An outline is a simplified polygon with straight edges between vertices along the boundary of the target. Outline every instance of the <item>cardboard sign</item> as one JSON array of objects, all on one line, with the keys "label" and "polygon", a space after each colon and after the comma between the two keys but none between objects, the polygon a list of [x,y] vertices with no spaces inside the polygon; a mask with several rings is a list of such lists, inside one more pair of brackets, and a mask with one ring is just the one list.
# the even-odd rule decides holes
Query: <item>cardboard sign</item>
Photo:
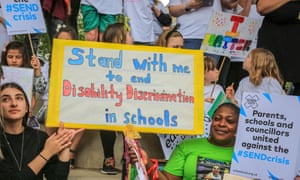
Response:
[{"label": "cardboard sign", "polygon": [[35,33],[44,33],[46,32],[46,28],[40,2],[39,0],[28,0],[24,1],[8,0],[0,0],[0,3],[2,7],[2,12],[4,17],[8,35],[24,34]]},{"label": "cardboard sign", "polygon": [[243,96],[240,112],[240,116],[234,154],[231,167],[231,174],[233,174],[254,179],[264,179],[280,180],[293,179],[300,171],[299,142],[300,144],[299,127],[300,97],[295,96],[277,95],[249,93],[244,93]]},{"label": "cardboard sign", "polygon": [[3,73],[3,77],[1,79],[1,84],[7,83],[10,82],[14,82],[18,84],[22,87],[26,94],[29,101],[29,104],[31,104],[32,93],[33,91],[33,86],[34,70],[29,68],[20,68],[16,67],[2,66]]},{"label": "cardboard sign", "polygon": [[67,127],[83,127],[91,129],[99,129],[122,130],[126,124],[133,124],[138,132],[158,132],[168,134],[203,134],[203,112],[198,110],[203,108],[203,52],[198,50],[188,50],[146,46],[126,45],[94,42],[61,40],[55,39],[53,48],[52,57],[48,115],[47,126],[57,126],[59,121],[63,121]]},{"label": "cardboard sign", "polygon": [[237,15],[229,13],[220,12],[214,11],[210,21],[210,23],[202,44],[201,49],[209,53],[216,54],[224,56],[232,57],[232,56],[236,57],[240,57],[242,58],[246,57],[249,52],[252,41],[256,36],[261,23],[261,19],[256,19]]}]

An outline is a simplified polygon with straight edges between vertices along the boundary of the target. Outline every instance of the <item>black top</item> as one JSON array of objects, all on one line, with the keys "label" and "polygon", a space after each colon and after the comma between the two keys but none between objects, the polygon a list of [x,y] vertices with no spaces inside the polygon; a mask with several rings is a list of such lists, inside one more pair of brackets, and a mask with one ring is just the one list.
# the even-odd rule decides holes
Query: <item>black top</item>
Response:
[{"label": "black top", "polygon": [[258,34],[258,40],[257,47],[265,48],[271,51],[275,55],[276,61],[283,76],[284,80],[293,82],[300,83],[299,68],[300,70],[300,63],[299,59],[300,55],[299,47],[300,37],[300,0],[296,1],[291,1],[282,6],[270,13],[266,14],[261,27]]},{"label": "black top", "polygon": [[[26,127],[24,131],[24,138],[23,159],[21,171],[20,172],[16,162],[9,148],[2,132],[0,136],[0,144],[4,159],[0,160],[0,180],[16,180],[20,179],[25,180],[43,180],[43,173],[47,180],[63,180],[68,178],[69,170],[69,162],[62,162],[58,160],[57,156],[52,157],[43,168],[38,175],[35,175],[33,171],[28,167],[28,163],[32,161],[35,157],[39,155],[44,146],[46,140],[48,136],[45,132]],[[21,149],[22,141],[22,133],[17,135],[6,134],[8,141],[9,141],[18,162],[20,162]]]}]

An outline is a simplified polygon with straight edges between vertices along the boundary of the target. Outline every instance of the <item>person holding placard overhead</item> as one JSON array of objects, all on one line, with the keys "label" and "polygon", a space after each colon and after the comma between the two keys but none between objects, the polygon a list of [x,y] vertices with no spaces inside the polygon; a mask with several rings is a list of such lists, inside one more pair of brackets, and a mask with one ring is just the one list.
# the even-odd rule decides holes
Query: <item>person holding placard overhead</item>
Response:
[{"label": "person holding placard overhead", "polygon": [[36,130],[26,126],[30,108],[28,99],[22,87],[15,83],[7,83],[0,86],[0,116],[1,114],[0,123],[0,179],[3,180],[11,179],[33,180],[43,180],[43,174],[49,180],[63,180],[68,178],[69,170],[69,149],[73,136],[80,131],[64,129],[62,122],[58,131],[49,137],[44,131]]},{"label": "person holding placard overhead", "polygon": [[[149,160],[146,152],[142,148],[140,152],[143,162],[144,163],[150,179],[155,176],[156,179],[161,180],[179,180],[188,179],[186,180],[195,179],[205,179],[206,175],[212,171],[214,166],[218,166],[219,172],[222,177],[225,173],[229,173],[230,166],[234,149],[235,137],[237,130],[239,115],[239,109],[235,104],[229,103],[222,103],[216,110],[213,116],[210,131],[210,136],[207,138],[198,138],[185,140],[176,147],[162,172],[158,169],[157,160]],[[133,150],[129,146],[129,153],[131,161],[134,164],[137,160],[137,156]]]}]

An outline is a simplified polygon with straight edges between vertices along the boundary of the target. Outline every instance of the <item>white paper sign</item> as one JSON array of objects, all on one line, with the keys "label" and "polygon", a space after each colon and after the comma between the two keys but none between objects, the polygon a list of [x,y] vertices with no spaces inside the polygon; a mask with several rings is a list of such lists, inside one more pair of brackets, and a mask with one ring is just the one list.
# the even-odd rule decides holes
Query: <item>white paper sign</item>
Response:
[{"label": "white paper sign", "polygon": [[46,32],[46,28],[42,11],[41,5],[39,0],[25,0],[21,1],[9,0],[0,0],[0,1],[2,8],[2,12],[5,19],[6,28],[7,28],[8,35],[24,34],[33,33],[42,33]]},{"label": "white paper sign", "polygon": [[27,68],[20,68],[14,67],[2,66],[3,74],[4,74],[2,78],[1,79],[1,84],[3,84],[9,82],[14,82],[18,84],[22,87],[26,94],[29,101],[29,104],[31,104],[31,100],[33,88],[33,82],[34,74],[33,69]]},{"label": "white paper sign", "polygon": [[63,121],[66,127],[74,127],[78,126],[93,129],[99,129],[122,130],[126,124],[130,124],[134,125],[138,132],[150,132],[170,134],[203,134],[203,121],[198,121],[204,117],[203,112],[198,110],[203,108],[203,51],[188,50],[158,47],[136,46],[107,43],[80,41],[61,40],[55,39],[54,43],[51,64],[51,73],[47,122],[47,126],[57,126],[59,121]]},{"label": "white paper sign", "polygon": [[292,96],[269,94],[243,93],[243,96],[237,135],[234,153],[231,169],[231,173],[237,175],[255,179],[260,179],[265,180],[269,179],[276,180],[293,180],[300,168],[299,149],[299,139],[300,141],[299,129],[300,97]]},{"label": "white paper sign", "polygon": [[215,11],[212,16],[205,36],[201,47],[205,52],[231,57],[240,57],[244,58],[248,55],[252,42],[256,36],[261,23],[261,19],[258,19],[241,16],[230,13],[219,12]]}]

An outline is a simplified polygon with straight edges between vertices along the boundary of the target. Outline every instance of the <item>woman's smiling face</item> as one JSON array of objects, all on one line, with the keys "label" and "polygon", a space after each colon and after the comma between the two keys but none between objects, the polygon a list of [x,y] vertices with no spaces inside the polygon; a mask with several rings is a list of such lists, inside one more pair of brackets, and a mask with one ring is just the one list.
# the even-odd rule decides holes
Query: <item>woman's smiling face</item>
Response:
[{"label": "woman's smiling face", "polygon": [[237,129],[239,114],[236,110],[235,110],[229,106],[221,106],[221,107],[217,109],[213,116],[212,121],[210,132],[210,142],[213,144],[223,146],[233,146]]}]

